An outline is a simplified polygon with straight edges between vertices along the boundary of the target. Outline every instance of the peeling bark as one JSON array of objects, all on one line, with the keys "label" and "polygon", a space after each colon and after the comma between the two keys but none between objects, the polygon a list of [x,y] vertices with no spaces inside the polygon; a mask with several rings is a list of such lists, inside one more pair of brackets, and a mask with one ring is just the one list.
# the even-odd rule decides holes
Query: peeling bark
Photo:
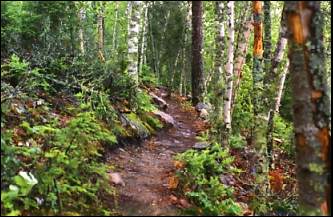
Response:
[{"label": "peeling bark", "polygon": [[290,34],[288,39],[289,49],[290,71],[292,80],[293,106],[296,150],[297,175],[299,186],[299,191],[300,209],[303,215],[328,215],[330,212],[330,151],[331,138],[329,130],[330,115],[330,99],[327,92],[324,73],[325,68],[324,59],[322,17],[320,9],[320,2],[310,1],[308,2],[302,1],[300,2],[286,2],[286,13],[288,24],[288,31]]}]

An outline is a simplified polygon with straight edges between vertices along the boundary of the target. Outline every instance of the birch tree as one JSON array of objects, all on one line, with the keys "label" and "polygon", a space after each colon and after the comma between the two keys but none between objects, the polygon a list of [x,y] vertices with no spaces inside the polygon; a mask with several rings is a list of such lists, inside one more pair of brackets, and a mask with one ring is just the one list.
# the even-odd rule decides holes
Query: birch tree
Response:
[{"label": "birch tree", "polygon": [[202,59],[202,46],[203,42],[202,27],[202,1],[193,1],[192,4],[192,76],[191,74],[192,80],[192,104],[195,105],[199,102],[203,102],[204,86],[203,62]]},{"label": "birch tree", "polygon": [[98,34],[98,51],[99,57],[102,62],[105,62],[104,53],[104,2],[103,2],[99,5],[97,18]]},{"label": "birch tree", "polygon": [[214,82],[215,94],[215,100],[214,104],[215,110],[217,117],[218,120],[222,120],[223,114],[222,115],[223,107],[222,109],[223,95],[223,85],[223,54],[225,43],[225,39],[224,18],[223,14],[224,4],[222,1],[216,1],[215,4],[215,25],[216,31],[215,42],[216,46],[215,55],[215,66],[214,64],[215,70],[215,77],[213,81]]},{"label": "birch tree", "polygon": [[129,1],[128,3],[131,16],[130,17],[128,29],[128,73],[131,78],[132,78],[136,85],[138,85],[138,41],[139,37],[140,21],[140,13],[141,1]]},{"label": "birch tree", "polygon": [[299,198],[301,215],[329,215],[330,209],[330,197],[331,193],[330,186],[330,160],[331,156],[330,151],[331,142],[330,127],[330,98],[328,95],[325,78],[325,70],[323,40],[323,25],[322,14],[320,10],[320,2],[314,1],[297,1],[291,2],[285,1],[289,36],[288,41],[289,51],[290,71],[292,82],[293,105],[294,125],[296,152],[297,175],[299,188]]},{"label": "birch tree", "polygon": [[234,68],[234,72],[233,72],[235,79],[236,77],[235,82],[233,86],[233,90],[231,106],[231,107],[233,111],[233,107],[235,100],[235,99],[240,83],[242,76],[242,72],[243,66],[245,63],[245,58],[246,56],[249,43],[250,34],[253,30],[252,19],[252,15],[251,11],[247,12],[246,13],[246,17],[244,23],[241,24],[240,30],[238,34],[238,38]]},{"label": "birch tree", "polygon": [[[278,68],[282,60],[283,56],[287,43],[287,31],[286,18],[284,6],[282,12],[282,16],[281,16],[279,36],[273,59],[271,61],[271,67],[269,72],[266,72],[266,78],[272,87],[268,88],[266,94],[270,95],[275,92],[276,89],[274,84],[276,83],[275,81],[278,76],[277,73]],[[269,104],[270,109],[268,115],[267,139],[267,151],[269,166],[271,169],[273,165],[273,157],[272,153],[273,147],[273,139],[274,121],[274,117],[278,110],[280,103],[282,95],[282,91],[284,84],[284,80],[289,66],[289,62],[287,62],[283,73],[280,80],[278,87],[278,95],[274,103]]]},{"label": "birch tree", "polygon": [[84,24],[85,14],[85,10],[84,8],[80,8],[78,18],[79,16],[79,23],[80,21],[79,28],[79,34],[80,48],[81,54],[84,55],[85,53],[85,48],[84,31]]},{"label": "birch tree", "polygon": [[229,134],[231,130],[231,104],[233,85],[233,73],[234,51],[234,1],[229,1],[227,4],[227,10],[228,22],[227,26],[228,32],[228,50],[226,67],[226,88],[224,100],[224,119],[225,129]]},{"label": "birch tree", "polygon": [[142,72],[142,68],[146,61],[146,57],[145,52],[147,40],[147,19],[148,7],[148,3],[146,2],[144,2],[143,10],[143,14],[141,22],[141,47],[140,51],[139,66],[139,73]]}]

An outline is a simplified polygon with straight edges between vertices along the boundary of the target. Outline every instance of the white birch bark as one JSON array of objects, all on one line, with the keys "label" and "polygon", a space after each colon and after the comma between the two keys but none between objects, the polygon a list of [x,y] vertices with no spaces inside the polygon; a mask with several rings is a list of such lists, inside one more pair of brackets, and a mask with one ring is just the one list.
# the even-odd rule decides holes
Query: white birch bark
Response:
[{"label": "white birch bark", "polygon": [[82,55],[86,54],[85,53],[85,50],[84,35],[83,25],[85,17],[85,11],[82,7],[79,12],[79,17],[80,25],[79,32],[80,46],[80,50]]},{"label": "white birch bark", "polygon": [[233,72],[234,50],[234,1],[228,1],[227,6],[227,10],[228,22],[227,26],[228,34],[228,51],[226,67],[226,88],[224,102],[224,118],[225,128],[228,130],[232,129],[231,128],[231,104],[233,85]]},{"label": "white birch bark", "polygon": [[141,1],[129,1],[129,8],[131,8],[131,14],[128,27],[128,62],[129,60],[128,68],[128,72],[129,76],[133,79],[136,85],[138,85],[138,43],[140,24],[140,13]]}]

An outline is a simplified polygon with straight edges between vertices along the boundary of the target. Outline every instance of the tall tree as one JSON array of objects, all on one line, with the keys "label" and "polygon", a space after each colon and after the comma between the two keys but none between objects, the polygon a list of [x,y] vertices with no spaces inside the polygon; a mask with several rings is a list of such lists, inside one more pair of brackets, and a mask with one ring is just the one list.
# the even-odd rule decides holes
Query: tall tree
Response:
[{"label": "tall tree", "polygon": [[[284,6],[282,12],[282,16],[281,16],[279,36],[274,55],[273,59],[271,61],[271,67],[269,71],[270,72],[266,72],[264,80],[267,80],[266,83],[270,84],[270,87],[266,87],[265,95],[271,96],[275,91],[277,89],[275,84],[277,79],[277,71],[281,61],[282,61],[285,48],[287,44],[287,31],[286,18]],[[274,117],[277,112],[278,114],[278,109],[282,95],[282,91],[284,84],[284,78],[286,75],[288,69],[286,68],[285,69],[281,77],[280,82],[278,88],[278,95],[275,102],[270,103],[269,106],[270,109],[268,115],[267,139],[267,152],[269,164],[270,169],[273,165],[273,157],[272,153],[273,147],[273,139],[274,121]],[[289,62],[284,66],[289,68]]]},{"label": "tall tree", "polygon": [[273,157],[272,153],[273,149],[273,136],[274,124],[274,120],[275,114],[279,112],[280,102],[281,102],[282,94],[286,77],[287,73],[288,73],[289,61],[287,61],[287,62],[284,67],[285,67],[280,79],[279,83],[276,97],[271,109],[269,113],[268,121],[267,134],[267,148],[268,164],[269,168],[272,168],[273,166]]},{"label": "tall tree", "polygon": [[264,111],[263,106],[262,98],[263,86],[263,68],[262,64],[263,52],[263,42],[262,19],[262,1],[253,1],[253,16],[254,34],[253,57],[253,72],[252,70],[253,82],[252,94],[253,112],[254,116],[252,125],[251,136],[251,144],[255,146],[256,152],[255,154],[257,159],[258,159],[256,179],[256,193],[259,198],[263,199],[262,203],[265,201],[265,197],[268,189],[268,171],[266,155],[267,152],[265,138],[265,129],[266,124],[263,112]]},{"label": "tall tree", "polygon": [[204,88],[204,76],[203,72],[202,49],[203,40],[202,29],[202,1],[192,1],[192,76],[191,74],[192,80],[192,104],[195,105],[199,102],[203,102]]},{"label": "tall tree", "polygon": [[269,1],[264,1],[264,23],[263,21],[264,29],[264,38],[263,43],[264,49],[263,56],[264,64],[264,68],[266,73],[269,71],[271,62],[271,13],[270,15],[271,9],[271,2]]},{"label": "tall tree", "polygon": [[257,145],[261,144],[256,144],[257,142],[256,140],[260,137],[258,127],[258,122],[261,122],[262,118],[258,116],[262,113],[263,106],[260,98],[263,88],[263,69],[262,65],[263,51],[263,42],[262,19],[262,1],[253,1],[253,16],[254,34],[253,57],[253,89],[252,93],[253,95],[252,100],[253,98],[254,121],[252,135],[252,139],[251,143]]},{"label": "tall tree", "polygon": [[296,150],[297,174],[299,189],[299,198],[301,215],[328,215],[330,211],[330,161],[331,155],[330,151],[331,137],[329,130],[330,122],[330,98],[327,92],[325,77],[324,50],[323,49],[323,25],[322,14],[320,10],[320,2],[314,1],[298,1],[290,2],[286,1],[286,14],[288,22],[288,32],[290,32],[288,40],[289,50],[290,72],[292,80],[293,107]]},{"label": "tall tree", "polygon": [[101,2],[98,8],[97,22],[98,30],[98,52],[100,60],[104,62],[105,61],[104,54],[104,2]]},{"label": "tall tree", "polygon": [[148,6],[148,2],[144,2],[143,10],[143,14],[141,22],[141,43],[139,61],[139,73],[143,72],[142,71],[142,68],[145,63],[146,63],[146,59],[145,50],[147,46],[146,44],[147,42],[147,22],[148,24],[147,20]]},{"label": "tall tree", "polygon": [[215,4],[215,29],[216,27],[215,43],[216,45],[214,66],[215,68],[215,74],[213,82],[214,82],[215,93],[215,97],[214,106],[216,115],[218,120],[222,120],[223,115],[222,113],[223,109],[222,105],[223,99],[223,94],[222,90],[223,86],[223,54],[225,43],[224,44],[225,38],[224,19],[223,12],[224,6],[224,2],[220,1],[216,1]]},{"label": "tall tree", "polygon": [[79,20],[80,22],[79,26],[80,24],[79,31],[80,47],[81,54],[84,55],[85,53],[85,47],[84,30],[84,24],[85,14],[85,10],[84,8],[80,8],[79,13]]},{"label": "tall tree", "polygon": [[131,16],[130,17],[128,28],[128,63],[128,73],[131,78],[132,78],[136,85],[138,85],[138,41],[139,37],[140,21],[140,15],[141,1],[129,1],[128,3],[128,7],[130,11]]},{"label": "tall tree", "polygon": [[226,88],[224,100],[224,121],[225,129],[226,133],[230,133],[231,129],[231,102],[232,98],[233,82],[233,75],[234,53],[234,1],[229,1],[227,4],[227,11],[228,21],[227,25],[228,33],[228,48],[226,68]]},{"label": "tall tree", "polygon": [[235,99],[240,83],[242,77],[242,73],[243,65],[245,64],[247,51],[249,43],[248,44],[249,40],[251,31],[253,31],[252,19],[252,15],[251,11],[246,12],[246,13],[244,22],[241,25],[237,40],[236,56],[235,61],[234,72],[233,72],[235,79],[236,77],[235,82],[233,86],[232,104],[231,107],[233,112],[233,105],[235,101]]}]

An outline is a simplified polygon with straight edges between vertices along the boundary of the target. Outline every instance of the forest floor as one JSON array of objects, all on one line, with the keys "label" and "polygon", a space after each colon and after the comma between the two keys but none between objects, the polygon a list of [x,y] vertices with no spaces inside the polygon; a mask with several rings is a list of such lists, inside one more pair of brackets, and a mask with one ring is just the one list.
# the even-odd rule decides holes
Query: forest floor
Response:
[{"label": "forest floor", "polygon": [[[176,169],[173,158],[177,153],[181,153],[193,147],[197,141],[196,136],[209,128],[207,122],[199,118],[197,113],[193,107],[185,108],[181,105],[185,100],[181,97],[175,94],[168,98],[166,90],[157,88],[152,91],[157,95],[162,98],[168,103],[168,107],[165,112],[172,116],[176,122],[175,126],[163,129],[150,138],[144,141],[139,145],[135,144],[126,145],[113,150],[108,153],[107,158],[109,164],[115,166],[114,172],[119,174],[125,185],[118,185],[117,208],[117,212],[121,215],[126,216],[179,215],[184,214],[183,210],[193,206],[184,196],[180,196],[173,188]],[[237,202],[242,204],[243,210],[243,215],[252,215],[254,214],[250,207],[251,201],[256,197],[253,191],[253,185],[255,178],[254,167],[256,163],[257,159],[253,158],[254,148],[246,145],[243,149],[232,149],[231,153],[235,158],[234,165],[243,171],[240,175],[236,176],[230,174],[223,178],[227,182],[223,184],[234,186],[235,192],[234,192]],[[276,169],[270,172],[270,182],[274,195],[271,199],[285,198],[295,194],[295,171],[294,164],[279,150],[275,150],[274,153],[277,157],[276,162]],[[274,212],[269,215],[280,215]]]},{"label": "forest floor", "polygon": [[[125,186],[119,186],[119,210],[122,215],[179,215],[180,211],[176,206],[189,206],[188,202],[184,199],[176,198],[169,186],[169,182],[174,174],[173,156],[190,148],[197,142],[196,137],[198,132],[200,132],[205,124],[203,120],[199,120],[195,111],[184,110],[180,105],[178,97],[164,97],[168,94],[162,89],[156,89],[155,94],[165,99],[168,104],[168,107],[165,112],[172,116],[175,121],[175,126],[170,128],[164,129],[157,133],[156,135],[145,141],[140,145],[128,145],[110,152],[108,157],[109,163],[116,166],[116,171],[118,171],[124,181]],[[176,201],[181,201],[178,205]]]}]

